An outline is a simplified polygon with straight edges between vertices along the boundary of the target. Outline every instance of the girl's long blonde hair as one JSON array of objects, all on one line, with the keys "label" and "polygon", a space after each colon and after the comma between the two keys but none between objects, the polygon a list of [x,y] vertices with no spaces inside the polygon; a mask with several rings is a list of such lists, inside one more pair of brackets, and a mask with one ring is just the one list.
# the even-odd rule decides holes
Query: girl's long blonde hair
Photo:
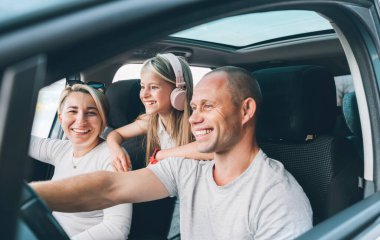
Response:
[{"label": "girl's long blonde hair", "polygon": [[[166,127],[170,131],[169,134],[177,146],[181,146],[193,142],[190,124],[188,120],[191,114],[190,102],[192,97],[193,89],[193,82],[191,70],[186,60],[182,57],[178,57],[181,64],[184,80],[186,83],[186,98],[184,111],[178,111],[172,107],[169,120]],[[162,78],[162,79],[175,85],[176,81],[176,77],[170,62],[165,57],[160,54],[144,62],[141,72],[148,71],[152,71]],[[160,147],[158,132],[159,117],[158,113],[150,115],[148,122],[147,137],[146,160],[148,161],[155,147]]]}]

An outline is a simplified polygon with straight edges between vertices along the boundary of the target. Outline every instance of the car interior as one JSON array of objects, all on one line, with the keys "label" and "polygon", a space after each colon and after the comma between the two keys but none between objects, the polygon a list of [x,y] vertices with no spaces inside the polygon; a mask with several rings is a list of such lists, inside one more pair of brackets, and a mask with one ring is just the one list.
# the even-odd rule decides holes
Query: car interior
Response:
[{"label": "car interior", "polygon": [[[70,55],[52,52],[52,61],[49,72],[55,81],[68,81],[74,77],[84,82],[94,81],[106,83],[106,95],[110,104],[108,131],[112,130],[132,122],[145,110],[139,98],[140,83],[137,77],[117,81],[113,80],[120,68],[129,64],[141,64],[147,59],[155,56],[160,53],[171,53],[185,58],[191,66],[214,69],[223,66],[236,66],[245,68],[258,80],[263,94],[263,108],[257,118],[257,137],[259,145],[268,156],[283,163],[285,167],[297,180],[303,188],[311,203],[313,211],[313,225],[319,224],[366,197],[364,186],[364,154],[361,124],[355,90],[351,89],[337,98],[340,86],[336,77],[345,76],[350,79],[352,72],[340,38],[334,27],[307,32],[297,33],[236,45],[222,42],[227,35],[217,35],[221,42],[188,37],[183,30],[201,29],[206,37],[207,26],[215,22],[246,15],[249,11],[239,11],[226,14],[168,32],[158,38],[149,39],[133,48],[115,53],[111,51],[102,61],[92,61],[90,55],[82,58],[88,60],[89,64],[82,68],[72,67],[78,60],[71,62],[63,61]],[[152,202],[134,204],[131,232],[128,239],[166,239],[170,225],[175,199],[170,197]],[[25,229],[21,235],[33,236],[37,239],[68,239],[63,230],[50,214],[47,208],[26,185],[22,192],[21,227]],[[126,140],[122,145],[130,154],[133,169],[145,168],[145,136]],[[28,171],[25,178],[26,182],[50,179],[54,171],[53,167],[31,159]],[[53,138],[65,138],[54,115],[48,137]],[[103,42],[99,41],[83,47],[95,49],[94,45],[99,44],[98,52],[106,49]],[[253,14],[280,13],[278,9],[273,10],[257,11]],[[321,18],[327,20],[326,16],[313,11],[305,11],[315,13]],[[56,73],[64,71],[70,69],[65,76]],[[228,32],[226,27],[223,32]]]},{"label": "car interior", "polygon": [[[109,128],[114,129],[132,122],[145,110],[139,98],[139,79],[130,79],[123,81],[112,82],[117,70],[122,66],[129,63],[139,63],[160,53],[170,52],[186,58],[191,65],[212,68],[228,65],[238,66],[248,69],[259,82],[264,98],[263,110],[259,117],[257,134],[260,146],[271,158],[281,161],[300,183],[310,200],[314,213],[314,225],[322,221],[363,198],[363,190],[359,184],[363,169],[363,163],[359,156],[360,149],[356,148],[359,136],[354,137],[355,133],[340,133],[336,122],[343,119],[344,130],[350,120],[343,114],[342,107],[337,105],[334,76],[349,75],[350,71],[340,42],[333,30],[329,30],[306,35],[277,40],[273,43],[267,43],[268,47],[256,46],[234,47],[194,40],[183,39],[171,36],[148,44],[133,51],[125,53],[81,72],[82,81],[98,81],[107,84],[106,94],[110,103]],[[164,238],[168,232],[175,199],[169,198],[147,203],[135,204],[130,235],[131,239],[144,239],[158,236]],[[145,146],[144,137],[126,140],[123,146],[131,156],[133,169],[145,168]],[[33,175],[30,180],[40,180],[46,176],[44,171],[44,176]],[[360,135],[360,125],[356,125],[358,129]],[[146,229],[145,225],[154,226]],[[346,113],[350,107],[345,107]]]}]

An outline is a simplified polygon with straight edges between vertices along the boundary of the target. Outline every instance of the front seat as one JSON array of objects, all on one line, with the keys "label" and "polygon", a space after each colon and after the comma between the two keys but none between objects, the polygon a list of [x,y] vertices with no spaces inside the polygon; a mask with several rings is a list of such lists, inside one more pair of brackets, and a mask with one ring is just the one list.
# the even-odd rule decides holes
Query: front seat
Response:
[{"label": "front seat", "polygon": [[336,96],[335,85],[333,77],[325,68],[317,66],[291,66],[266,69],[253,72],[253,76],[258,80],[263,94],[263,105],[261,114],[258,120],[257,133],[259,145],[268,156],[282,162],[287,170],[294,176],[303,188],[310,201],[313,211],[313,223],[316,224],[356,202],[361,196],[361,190],[358,186],[359,168],[360,163],[355,153],[355,149],[350,141],[343,137],[336,137],[331,134],[334,126],[336,115]]},{"label": "front seat", "polygon": [[[135,240],[135,239],[148,240],[166,239],[169,229],[174,208],[175,198],[167,198],[159,200],[143,203],[137,203],[133,205],[132,225],[128,239]],[[138,79],[134,79],[132,80],[128,80],[116,82],[110,85],[106,92],[106,95],[110,104],[110,110],[108,118],[109,126],[114,129],[118,128],[134,121],[139,115],[145,111],[144,107],[139,98],[140,84]],[[128,152],[131,158],[133,171],[145,167],[145,155],[146,147],[145,136],[141,136],[135,138],[129,139],[122,144],[122,145]]]}]

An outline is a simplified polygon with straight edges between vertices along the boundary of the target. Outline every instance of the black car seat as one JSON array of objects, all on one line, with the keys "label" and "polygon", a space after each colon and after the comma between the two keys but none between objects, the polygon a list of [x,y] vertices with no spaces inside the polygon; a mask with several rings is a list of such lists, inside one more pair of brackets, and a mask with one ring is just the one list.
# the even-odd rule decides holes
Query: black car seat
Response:
[{"label": "black car seat", "polygon": [[[175,198],[167,198],[159,200],[143,203],[138,203],[133,205],[132,225],[128,239],[134,240],[135,239],[166,239],[169,229],[175,201]],[[139,115],[145,111],[144,107],[139,98],[140,86],[138,78],[132,80],[128,80],[116,82],[110,85],[106,92],[106,95],[110,104],[110,110],[108,118],[110,127],[114,129],[118,128],[134,121]],[[128,152],[131,158],[132,164],[132,168],[135,170],[145,167],[145,153],[146,149],[145,136],[141,136],[135,138],[129,139],[122,144],[122,145]]]},{"label": "black car seat", "polygon": [[359,162],[354,152],[354,148],[349,140],[343,137],[335,137],[331,133],[335,123],[336,111],[336,94],[333,76],[324,68],[317,66],[291,66],[266,69],[256,71],[252,74],[258,81],[262,90],[263,98],[263,105],[261,114],[258,120],[257,133],[259,145],[268,156],[282,162],[287,170],[294,176],[303,188],[311,203],[313,211],[313,223],[316,224],[350,205],[358,200],[361,196],[361,192],[358,186]]},{"label": "black car seat", "polygon": [[[139,95],[140,87],[138,79],[133,79],[131,80],[119,81],[112,84],[107,88],[106,95],[110,104],[110,110],[108,116],[108,128],[115,129],[130,123],[134,121],[137,117],[145,111],[143,104],[140,100]],[[123,143],[123,147],[127,150],[131,158],[132,164],[133,169],[139,169],[145,166],[145,136],[139,136],[139,137],[127,140]]]},{"label": "black car seat", "polygon": [[361,127],[359,112],[357,104],[356,96],[355,92],[351,92],[344,95],[342,105],[344,118],[349,129],[351,133],[351,135],[347,137],[347,138],[353,142],[356,148],[358,154],[361,160],[364,160],[363,151],[363,145]]}]

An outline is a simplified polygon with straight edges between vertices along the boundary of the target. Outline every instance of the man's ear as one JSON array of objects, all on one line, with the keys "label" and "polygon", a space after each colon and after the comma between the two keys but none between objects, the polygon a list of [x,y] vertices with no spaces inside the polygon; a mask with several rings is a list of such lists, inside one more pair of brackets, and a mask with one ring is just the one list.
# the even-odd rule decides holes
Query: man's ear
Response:
[{"label": "man's ear", "polygon": [[243,101],[241,109],[242,115],[242,125],[246,124],[249,121],[253,118],[256,112],[256,103],[254,99],[252,98],[247,98]]}]

